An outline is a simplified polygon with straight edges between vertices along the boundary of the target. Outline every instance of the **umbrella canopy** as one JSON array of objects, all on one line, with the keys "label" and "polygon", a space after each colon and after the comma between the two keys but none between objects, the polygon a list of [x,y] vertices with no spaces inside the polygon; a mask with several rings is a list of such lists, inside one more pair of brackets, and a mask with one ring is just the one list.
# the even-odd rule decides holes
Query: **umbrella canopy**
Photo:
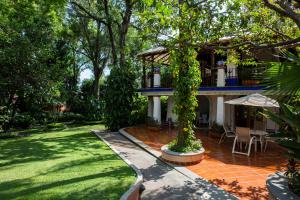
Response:
[{"label": "umbrella canopy", "polygon": [[278,102],[275,100],[257,93],[255,93],[253,94],[235,99],[230,100],[223,103],[234,105],[243,105],[248,106],[265,107],[277,107],[278,109],[279,105]]}]

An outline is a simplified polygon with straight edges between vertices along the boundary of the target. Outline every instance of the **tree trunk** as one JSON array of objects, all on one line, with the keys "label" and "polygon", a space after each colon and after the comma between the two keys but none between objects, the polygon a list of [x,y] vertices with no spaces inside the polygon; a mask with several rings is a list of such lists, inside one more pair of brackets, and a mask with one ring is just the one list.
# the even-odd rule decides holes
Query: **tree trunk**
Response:
[{"label": "tree trunk", "polygon": [[93,90],[93,96],[97,99],[99,99],[99,82],[101,74],[101,72],[99,68],[99,64],[97,63],[98,62],[94,63],[94,75]]},{"label": "tree trunk", "polygon": [[120,53],[120,67],[123,67],[125,64],[125,51],[126,37],[128,30],[130,22],[130,19],[132,14],[132,10],[133,4],[131,0],[126,0],[126,8],[124,16],[122,20],[122,23],[120,27],[120,39],[119,43]]},{"label": "tree trunk", "polygon": [[117,55],[115,43],[114,35],[112,27],[112,23],[110,14],[109,9],[108,0],[104,0],[103,3],[104,1],[104,9],[107,21],[106,25],[109,33],[109,37],[111,45],[112,57],[112,62],[114,66],[117,64]]}]

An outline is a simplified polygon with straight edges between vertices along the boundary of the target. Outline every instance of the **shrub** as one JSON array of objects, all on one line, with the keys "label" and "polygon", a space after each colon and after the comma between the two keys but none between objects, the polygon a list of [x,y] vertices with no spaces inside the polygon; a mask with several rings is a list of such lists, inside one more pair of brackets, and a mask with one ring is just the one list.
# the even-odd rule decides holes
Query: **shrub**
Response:
[{"label": "shrub", "polygon": [[133,109],[130,114],[130,120],[129,125],[131,125],[144,124],[147,118],[147,112],[148,108],[147,103],[147,97],[141,96],[135,96],[133,103],[133,105],[132,109]]},{"label": "shrub", "polygon": [[57,122],[67,122],[74,121],[78,122],[79,121],[83,121],[85,119],[84,116],[83,116],[80,114],[73,113],[69,112],[70,113],[57,113]]},{"label": "shrub", "polygon": [[16,115],[12,120],[12,126],[18,128],[26,129],[30,127],[30,126],[33,122],[33,119],[30,114],[26,113],[19,113],[21,114],[16,114]]},{"label": "shrub", "polygon": [[103,99],[99,99],[99,100],[92,96],[89,97],[81,96],[81,98],[77,97],[75,97],[73,103],[72,101],[71,110],[72,112],[80,114],[85,117],[85,120],[89,121],[93,121],[97,120],[98,121],[103,119],[104,115],[104,105],[105,103]]},{"label": "shrub", "polygon": [[136,77],[134,70],[127,65],[127,66],[118,67],[114,67],[111,72],[107,79],[105,87],[104,98],[105,102],[104,123],[110,130],[114,131],[127,126],[131,124],[131,120],[130,119],[132,111],[134,108],[134,102],[136,95],[136,85],[135,81]]}]

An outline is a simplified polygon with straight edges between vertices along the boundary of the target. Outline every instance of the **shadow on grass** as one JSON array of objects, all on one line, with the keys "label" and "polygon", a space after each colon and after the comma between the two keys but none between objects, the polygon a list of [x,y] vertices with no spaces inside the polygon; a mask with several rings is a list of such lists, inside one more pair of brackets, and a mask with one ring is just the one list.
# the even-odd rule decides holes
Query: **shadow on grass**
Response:
[{"label": "shadow on grass", "polygon": [[[95,179],[99,179],[99,183],[98,188],[94,188],[94,191],[101,191],[101,193],[104,193],[102,185],[99,189],[99,185],[101,186],[101,179],[107,177],[113,177],[119,180],[124,178],[128,176],[128,166],[123,166],[116,169],[107,169],[107,171],[98,173],[94,173],[89,175],[81,176],[63,180],[55,181],[43,184],[37,185],[33,184],[32,178],[22,179],[4,182],[0,184],[0,196],[2,196],[6,199],[12,199],[16,198],[21,197],[21,198],[29,194],[36,193],[46,190],[59,187],[63,187],[67,186],[72,187],[71,185],[78,184]],[[86,190],[80,191],[80,195],[85,197],[85,199],[93,199],[92,197],[97,195],[99,199],[99,193],[93,194],[89,193],[92,191]],[[124,188],[120,187],[121,185],[116,186],[118,187],[113,187],[105,189],[108,194],[113,191],[108,190],[114,190],[118,195],[124,191]],[[59,200],[64,196],[68,199],[80,199],[77,194],[72,193],[67,195],[61,192]],[[19,191],[12,193],[4,193],[10,189],[15,187]],[[63,168],[62,166],[57,168]],[[4,194],[5,195],[1,195],[1,193]]]},{"label": "shadow on grass", "polygon": [[[99,145],[93,141],[97,138],[96,137],[85,132],[84,133],[68,135],[66,136],[62,134],[58,134],[54,137],[36,138],[27,137],[29,138],[22,138],[14,140],[8,140],[0,143],[1,150],[0,155],[0,160],[9,160],[6,162],[0,162],[0,167],[15,164],[19,164],[29,162],[46,160],[60,158],[64,157],[65,153],[74,151],[75,150],[82,150],[83,147],[94,148],[99,147]],[[79,128],[75,130],[67,130],[70,131],[79,131]]]},{"label": "shadow on grass", "polygon": [[[31,137],[25,137],[12,140],[0,140],[0,170],[6,170],[6,173],[12,173],[8,179],[0,181],[0,199],[30,198],[69,199],[94,199],[104,197],[104,199],[118,199],[123,192],[129,187],[128,177],[133,177],[134,174],[131,168],[121,162],[118,156],[111,152],[108,146],[98,140],[96,136],[89,133],[89,127],[72,126],[75,128],[70,128],[57,133],[35,135]],[[16,169],[22,169],[26,167],[25,171],[20,173],[20,177],[12,172]],[[28,172],[31,167],[34,173]],[[64,192],[64,188],[67,190],[72,192]],[[50,194],[45,196],[45,191]],[[39,197],[40,192],[44,193]],[[26,173],[23,177],[22,173]],[[46,166],[43,166],[44,162]]]}]

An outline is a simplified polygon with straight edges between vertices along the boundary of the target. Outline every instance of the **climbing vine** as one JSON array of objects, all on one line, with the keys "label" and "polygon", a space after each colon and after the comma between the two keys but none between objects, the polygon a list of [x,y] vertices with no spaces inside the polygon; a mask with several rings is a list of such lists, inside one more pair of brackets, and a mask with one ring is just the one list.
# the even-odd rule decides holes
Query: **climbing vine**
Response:
[{"label": "climbing vine", "polygon": [[178,117],[178,135],[176,139],[168,145],[170,149],[179,152],[183,152],[199,150],[201,146],[200,140],[196,140],[194,133],[193,127],[193,123],[196,116],[195,109],[198,105],[196,96],[197,94],[197,89],[200,85],[201,79],[199,67],[199,63],[196,59],[197,54],[194,48],[190,44],[192,43],[191,38],[191,29],[192,27],[190,22],[194,14],[189,12],[188,7],[182,0],[179,5],[180,12],[179,23],[179,31],[178,48],[176,48],[171,52],[171,56],[172,66],[174,72],[175,78],[175,84],[176,86],[174,95],[175,99],[175,106],[174,110]]},{"label": "climbing vine", "polygon": [[[195,151],[201,148],[201,141],[196,139],[193,128],[193,123],[196,116],[195,109],[198,105],[196,95],[201,82],[201,77],[199,67],[199,63],[196,58],[198,56],[196,51],[200,44],[204,44],[209,40],[213,40],[218,39],[223,32],[222,27],[226,18],[224,14],[219,12],[222,8],[224,0],[216,1],[215,0],[197,1],[178,0],[154,1],[144,0],[151,8],[140,14],[141,18],[141,22],[145,25],[144,29],[144,35],[148,37],[152,35],[157,43],[167,47],[170,51],[171,65],[175,81],[175,106],[174,110],[178,117],[178,136],[169,144],[169,148],[174,151],[183,152]],[[165,37],[156,37],[159,35]]]}]

